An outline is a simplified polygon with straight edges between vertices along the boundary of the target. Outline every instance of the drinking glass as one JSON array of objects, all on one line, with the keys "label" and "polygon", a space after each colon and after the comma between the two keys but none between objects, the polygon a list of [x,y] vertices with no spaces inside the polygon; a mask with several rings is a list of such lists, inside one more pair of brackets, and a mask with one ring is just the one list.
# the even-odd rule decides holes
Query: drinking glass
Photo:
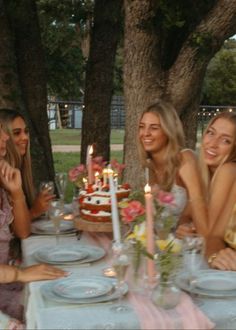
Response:
[{"label": "drinking glass", "polygon": [[68,179],[67,173],[61,172],[57,172],[55,176],[55,181],[59,196],[62,201],[64,201],[65,197],[65,193],[67,185]]},{"label": "drinking glass", "polygon": [[[39,186],[39,191],[44,191],[46,190],[48,194],[53,195],[54,193],[55,188],[54,183],[53,181],[42,181]],[[48,211],[45,212],[45,217],[48,218],[49,216]]]},{"label": "drinking glass", "polygon": [[111,307],[112,310],[118,312],[123,312],[129,310],[129,307],[123,304],[122,303],[123,294],[122,293],[122,288],[125,282],[125,277],[127,269],[128,268],[130,263],[129,252],[129,248],[127,244],[125,243],[117,243],[113,244],[113,252],[112,261],[111,263],[114,270],[117,281],[117,289],[119,293],[118,305]]},{"label": "drinking glass", "polygon": [[52,201],[48,211],[50,220],[52,220],[55,229],[56,239],[56,245],[60,244],[59,243],[60,224],[61,220],[63,220],[64,214],[64,204],[62,200],[61,199],[57,199]]},{"label": "drinking glass", "polygon": [[184,270],[188,272],[189,278],[189,280],[190,292],[193,288],[196,280],[195,275],[198,270],[200,270],[203,264],[205,248],[205,241],[204,237],[198,234],[191,234],[189,235],[184,237],[183,240],[183,264]]}]

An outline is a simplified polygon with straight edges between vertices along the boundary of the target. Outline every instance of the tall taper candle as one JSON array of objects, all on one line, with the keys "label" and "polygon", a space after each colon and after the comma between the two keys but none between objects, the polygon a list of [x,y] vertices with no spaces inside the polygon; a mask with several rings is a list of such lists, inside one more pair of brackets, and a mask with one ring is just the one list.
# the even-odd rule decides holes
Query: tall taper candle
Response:
[{"label": "tall taper candle", "polygon": [[115,189],[114,185],[113,176],[113,171],[110,169],[108,169],[108,174],[110,190],[111,198],[112,219],[113,233],[113,237],[114,241],[120,243],[121,239],[120,226],[118,210],[117,198]]},{"label": "tall taper candle", "polygon": [[92,144],[88,150],[89,155],[87,155],[87,162],[88,178],[88,184],[93,184],[94,178],[93,172],[92,161],[93,147]]},{"label": "tall taper candle", "polygon": [[[154,229],[153,214],[153,197],[151,193],[151,188],[149,184],[146,184],[144,188],[145,192],[145,196],[146,216],[146,236],[147,234],[146,244],[147,252],[153,255],[154,255],[155,249]],[[147,260],[147,273],[149,282],[151,282],[154,280],[155,272],[155,266],[154,261],[149,258]]]}]

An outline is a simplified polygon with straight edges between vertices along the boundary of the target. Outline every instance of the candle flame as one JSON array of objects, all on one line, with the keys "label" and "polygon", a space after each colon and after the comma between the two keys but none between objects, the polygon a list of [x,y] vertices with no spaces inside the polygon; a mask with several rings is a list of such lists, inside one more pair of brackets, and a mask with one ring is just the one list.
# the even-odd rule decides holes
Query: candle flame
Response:
[{"label": "candle flame", "polygon": [[91,156],[93,153],[93,145],[91,145],[89,149],[89,155]]},{"label": "candle flame", "polygon": [[83,183],[86,183],[88,181],[86,180],[88,179],[84,178],[82,179]]},{"label": "candle flame", "polygon": [[150,193],[151,191],[151,186],[147,183],[144,188],[145,193]]},{"label": "candle flame", "polygon": [[113,173],[114,173],[112,169],[108,168],[107,171],[107,172],[109,176],[112,175],[113,177]]},{"label": "candle flame", "polygon": [[99,176],[99,172],[95,172],[95,177],[98,177]]}]

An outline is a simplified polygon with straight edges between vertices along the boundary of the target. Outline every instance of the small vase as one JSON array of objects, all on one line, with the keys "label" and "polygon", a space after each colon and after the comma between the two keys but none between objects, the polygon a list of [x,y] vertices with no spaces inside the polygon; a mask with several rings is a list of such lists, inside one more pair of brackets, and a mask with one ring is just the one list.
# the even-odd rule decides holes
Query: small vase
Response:
[{"label": "small vase", "polygon": [[154,290],[152,294],[152,300],[155,305],[159,307],[161,307],[165,309],[170,309],[176,307],[180,300],[181,292],[179,288],[175,286],[174,282],[173,280],[170,280],[166,281],[160,281],[159,283]]}]

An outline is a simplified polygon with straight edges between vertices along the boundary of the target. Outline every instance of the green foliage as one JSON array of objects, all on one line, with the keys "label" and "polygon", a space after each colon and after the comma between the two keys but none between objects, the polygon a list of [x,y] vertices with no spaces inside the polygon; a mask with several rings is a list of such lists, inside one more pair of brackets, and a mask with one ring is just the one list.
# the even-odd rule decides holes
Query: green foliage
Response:
[{"label": "green foliage", "polygon": [[218,105],[226,105],[224,104],[232,105],[236,105],[236,41],[232,39],[225,42],[224,46],[216,55],[211,61],[207,69],[206,76],[204,82],[203,89],[202,102],[203,104]]}]

